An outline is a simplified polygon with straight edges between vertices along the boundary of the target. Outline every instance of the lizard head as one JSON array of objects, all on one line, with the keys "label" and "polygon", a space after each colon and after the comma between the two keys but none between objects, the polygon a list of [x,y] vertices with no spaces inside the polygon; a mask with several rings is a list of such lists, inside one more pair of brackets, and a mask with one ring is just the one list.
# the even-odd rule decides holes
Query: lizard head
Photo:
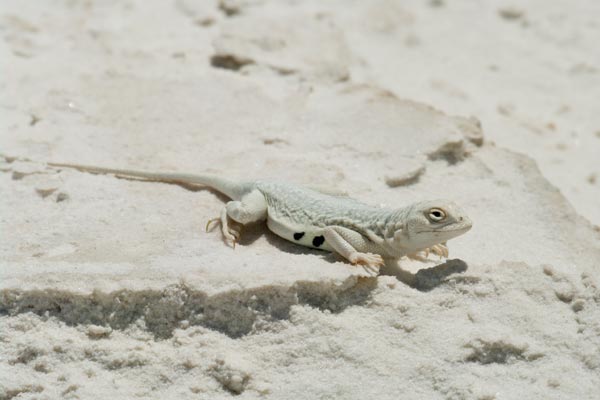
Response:
[{"label": "lizard head", "polygon": [[463,234],[473,226],[471,221],[458,205],[451,201],[447,200],[434,200],[416,203],[400,211],[404,214],[393,230],[393,242],[394,246],[407,253],[413,252],[428,248]]}]

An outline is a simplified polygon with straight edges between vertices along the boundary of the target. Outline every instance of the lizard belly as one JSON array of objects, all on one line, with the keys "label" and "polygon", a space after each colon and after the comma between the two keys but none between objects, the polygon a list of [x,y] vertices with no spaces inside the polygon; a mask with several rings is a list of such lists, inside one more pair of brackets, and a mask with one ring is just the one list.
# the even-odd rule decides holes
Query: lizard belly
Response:
[{"label": "lizard belly", "polygon": [[310,226],[303,226],[269,215],[267,219],[267,225],[270,230],[277,235],[289,241],[306,247],[329,251],[334,251],[325,240],[323,233],[324,229],[320,227]]}]

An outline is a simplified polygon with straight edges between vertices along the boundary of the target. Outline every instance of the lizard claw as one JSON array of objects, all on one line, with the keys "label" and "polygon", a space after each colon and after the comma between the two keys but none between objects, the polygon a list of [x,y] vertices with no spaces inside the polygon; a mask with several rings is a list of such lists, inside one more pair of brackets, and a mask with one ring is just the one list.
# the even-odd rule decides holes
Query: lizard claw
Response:
[{"label": "lizard claw", "polygon": [[222,235],[231,243],[234,250],[236,245],[239,241],[240,235],[240,232],[232,227],[228,226],[224,227],[222,227]]},{"label": "lizard claw", "polygon": [[236,226],[229,226],[229,233],[237,240],[239,240],[241,233],[240,231],[240,227]]},{"label": "lizard claw", "polygon": [[363,269],[371,276],[377,276],[379,273],[379,266],[363,265],[362,264]]},{"label": "lizard claw", "polygon": [[[420,254],[420,252],[418,252],[409,254],[406,255],[409,259],[423,262],[425,262],[427,261],[426,255],[425,257]],[[428,256],[428,253],[427,254]]]},{"label": "lizard claw", "polygon": [[438,244],[436,245],[435,245],[430,248],[431,252],[432,252],[437,255],[441,258],[443,257],[446,258],[448,257],[449,253],[447,246],[444,244]]},{"label": "lizard claw", "polygon": [[219,222],[220,218],[216,217],[218,218],[213,218],[207,221],[205,229],[206,232],[210,232],[209,231],[214,222]]},{"label": "lizard claw", "polygon": [[207,222],[206,227],[207,232],[212,228],[213,224],[220,225],[222,234],[224,238],[232,244],[233,250],[238,242],[239,242],[241,226],[234,221],[230,221],[228,217],[224,214],[219,217],[211,219]]},{"label": "lizard claw", "polygon": [[407,255],[409,259],[415,260],[423,262],[426,262],[428,257],[431,252],[441,258],[447,258],[449,254],[448,248],[444,243],[440,243],[429,248]]},{"label": "lizard claw", "polygon": [[380,267],[384,265],[384,260],[379,254],[354,252],[350,257],[349,260],[352,264],[361,265],[371,276],[375,276],[378,274]]}]

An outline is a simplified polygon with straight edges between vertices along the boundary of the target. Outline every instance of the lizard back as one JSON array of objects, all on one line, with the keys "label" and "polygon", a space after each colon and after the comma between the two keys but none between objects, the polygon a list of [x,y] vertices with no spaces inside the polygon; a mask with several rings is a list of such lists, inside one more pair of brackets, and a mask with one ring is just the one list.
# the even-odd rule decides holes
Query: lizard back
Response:
[{"label": "lizard back", "polygon": [[386,222],[392,214],[392,210],[368,205],[346,196],[337,196],[325,194],[311,189],[279,182],[270,182],[258,181],[255,186],[265,197],[268,207],[268,216],[280,222],[285,220],[291,230],[297,227],[307,227],[322,228],[328,226],[342,226],[363,233],[368,229],[377,231],[377,227]]}]

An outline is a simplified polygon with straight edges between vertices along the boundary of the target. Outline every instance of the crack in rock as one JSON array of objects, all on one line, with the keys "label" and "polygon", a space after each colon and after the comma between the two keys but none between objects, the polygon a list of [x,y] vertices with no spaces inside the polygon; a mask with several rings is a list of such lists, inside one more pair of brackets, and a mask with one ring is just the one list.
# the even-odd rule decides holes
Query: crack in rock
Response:
[{"label": "crack in rock", "polygon": [[141,290],[137,291],[125,289],[108,293],[95,291],[87,295],[53,289],[35,290],[5,289],[0,294],[0,313],[12,315],[29,312],[54,317],[70,325],[88,324],[115,329],[124,329],[141,319],[146,329],[160,339],[169,338],[181,324],[198,325],[219,331],[233,338],[237,338],[253,332],[262,321],[269,322],[288,318],[292,306],[302,304],[333,312],[339,312],[352,305],[362,304],[368,300],[371,292],[377,286],[376,279],[352,277],[341,285],[323,282],[298,282],[290,287],[270,286],[247,290],[234,290],[211,296],[182,284],[169,286],[162,290]]},{"label": "crack in rock", "polygon": [[239,71],[243,67],[247,65],[254,64],[254,61],[250,59],[236,56],[231,54],[224,54],[222,55],[218,54],[211,57],[210,62],[211,65],[216,68],[220,68],[235,71]]},{"label": "crack in rock", "polygon": [[527,351],[529,346],[526,344],[518,344],[512,343],[502,340],[489,340],[477,339],[464,346],[472,350],[470,354],[465,357],[465,361],[479,363],[484,365],[491,364],[509,364],[518,361],[534,361],[544,356],[540,353],[528,353]]}]

